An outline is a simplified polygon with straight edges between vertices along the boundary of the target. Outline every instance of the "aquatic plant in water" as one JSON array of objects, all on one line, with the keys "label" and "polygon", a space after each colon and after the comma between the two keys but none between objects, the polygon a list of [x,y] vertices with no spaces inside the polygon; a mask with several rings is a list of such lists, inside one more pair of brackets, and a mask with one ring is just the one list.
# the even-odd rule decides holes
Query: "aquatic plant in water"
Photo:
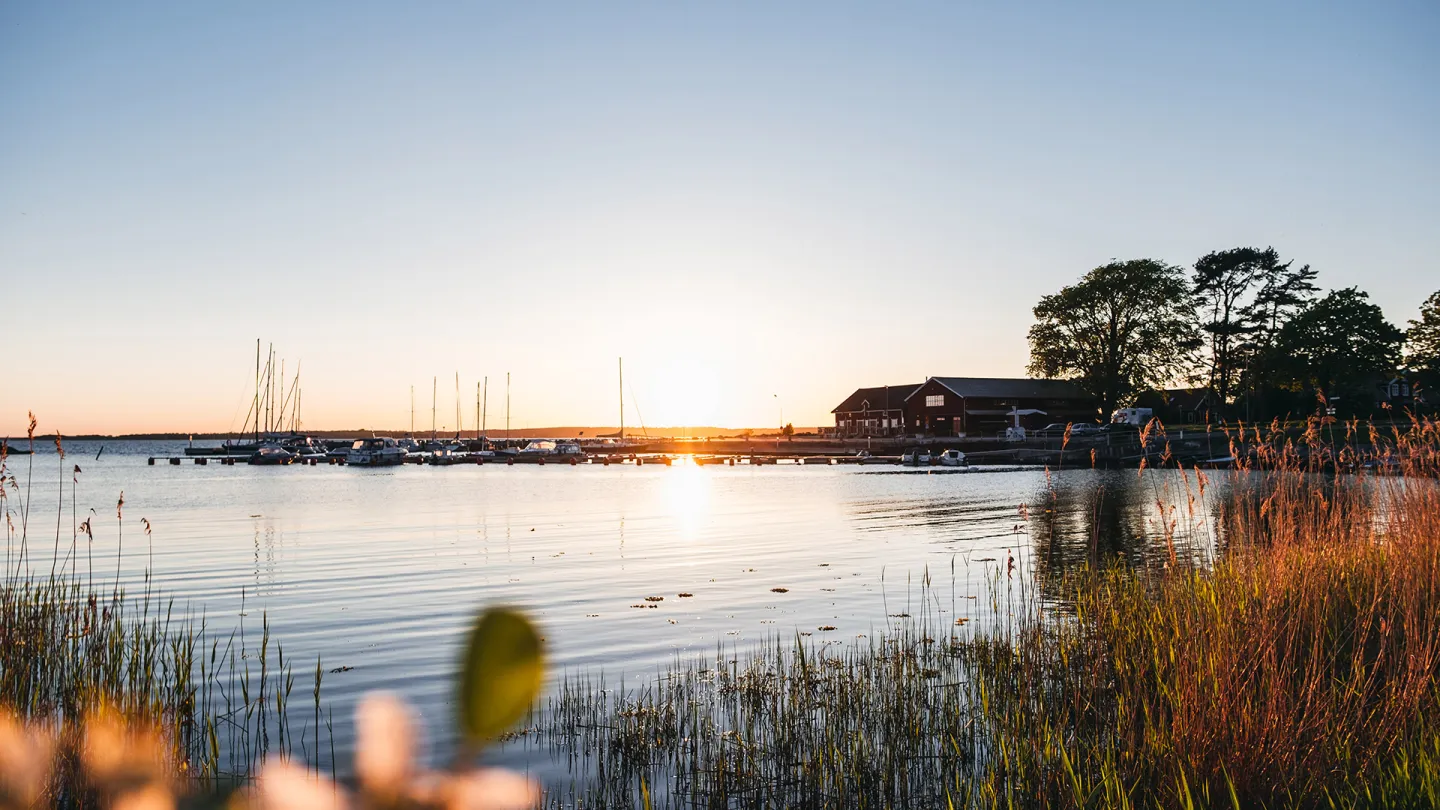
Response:
[{"label": "aquatic plant in water", "polygon": [[[1299,440],[1279,432],[1243,436],[1254,463],[1241,466],[1211,518],[1224,526],[1224,546],[1201,564],[1174,553],[1169,530],[1178,520],[1165,503],[1195,503],[1183,497],[1157,498],[1157,515],[1171,552],[1163,564],[1126,569],[1104,564],[1042,583],[1040,600],[1008,564],[993,568],[990,598],[1011,607],[997,625],[947,613],[934,593],[927,593],[928,609],[893,622],[885,637],[837,645],[798,635],[751,651],[719,650],[712,660],[677,663],[639,689],[614,688],[599,676],[573,675],[550,700],[535,740],[571,764],[573,783],[546,795],[553,807],[897,807],[970,808],[1128,807],[1415,808],[1440,806],[1440,485],[1440,422],[1418,420],[1389,438],[1370,434],[1370,455],[1322,441],[1319,424]],[[1206,490],[1209,473],[1185,470],[1185,487]]]},{"label": "aquatic plant in water", "polygon": [[264,760],[254,780],[198,788],[173,757],[175,749],[164,728],[101,705],[76,722],[60,724],[42,717],[23,720],[10,709],[0,708],[0,809],[49,806],[101,806],[127,810],[171,810],[179,806],[258,810],[365,807],[497,810],[535,806],[540,789],[526,777],[500,769],[470,767],[482,748],[525,714],[537,696],[543,678],[544,662],[540,638],[526,617],[503,608],[483,611],[472,630],[458,682],[459,723],[464,735],[452,769],[440,771],[420,770],[414,753],[418,735],[414,714],[396,697],[381,692],[365,696],[356,710],[355,786],[348,788],[317,772],[279,756]]}]

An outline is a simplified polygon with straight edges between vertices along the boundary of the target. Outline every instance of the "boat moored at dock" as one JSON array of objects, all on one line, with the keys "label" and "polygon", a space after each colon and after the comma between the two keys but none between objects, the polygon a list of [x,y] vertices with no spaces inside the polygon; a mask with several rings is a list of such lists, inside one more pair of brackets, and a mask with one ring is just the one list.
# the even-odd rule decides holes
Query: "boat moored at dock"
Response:
[{"label": "boat moored at dock", "polygon": [[266,445],[261,447],[249,457],[248,463],[252,465],[265,466],[272,466],[287,465],[296,461],[301,456],[278,445]]},{"label": "boat moored at dock", "polygon": [[940,466],[957,467],[964,467],[968,466],[965,454],[957,449],[952,448],[942,452],[938,458]]},{"label": "boat moored at dock", "polygon": [[900,459],[900,464],[910,466],[929,466],[932,462],[932,457],[929,451],[923,448],[914,448],[905,452]]},{"label": "boat moored at dock", "polygon": [[407,454],[395,439],[388,437],[374,437],[354,441],[346,457],[346,463],[350,465],[371,467],[396,466],[404,463]]}]

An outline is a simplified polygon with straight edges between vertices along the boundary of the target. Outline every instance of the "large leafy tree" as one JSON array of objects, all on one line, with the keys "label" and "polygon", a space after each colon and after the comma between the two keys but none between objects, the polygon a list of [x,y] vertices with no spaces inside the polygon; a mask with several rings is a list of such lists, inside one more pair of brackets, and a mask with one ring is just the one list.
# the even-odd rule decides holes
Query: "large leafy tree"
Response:
[{"label": "large leafy tree", "polygon": [[1275,248],[1244,247],[1209,253],[1195,262],[1193,282],[1202,328],[1207,335],[1209,384],[1217,408],[1223,413],[1244,382],[1254,386],[1259,381],[1254,373],[1264,366],[1255,362],[1272,344],[1282,324],[1311,297],[1317,288],[1312,283],[1316,274],[1307,266],[1292,270],[1292,262],[1281,262]]},{"label": "large leafy tree", "polygon": [[1430,296],[1421,307],[1419,320],[1410,320],[1406,336],[1406,362],[1415,374],[1415,380],[1426,393],[1427,402],[1440,403],[1440,361],[1440,290]]},{"label": "large leafy tree", "polygon": [[1244,308],[1243,315],[1250,324],[1249,341],[1244,348],[1241,381],[1247,397],[1246,414],[1260,419],[1272,410],[1267,406],[1281,403],[1288,397],[1275,395],[1282,386],[1276,376],[1281,360],[1276,346],[1280,330],[1313,299],[1319,289],[1314,282],[1318,274],[1308,265],[1293,269],[1292,262],[1281,263],[1274,251],[1268,250],[1262,255],[1261,284],[1252,301]]},{"label": "large leafy tree", "polygon": [[1155,260],[1142,259],[1111,263],[1091,270],[1077,283],[1042,298],[1033,311],[1037,321],[1029,330],[1030,356],[1029,373],[1040,377],[1073,379],[1099,401],[1103,413],[1107,413],[1142,389],[1162,386],[1189,372],[1200,343],[1191,288],[1182,269]]},{"label": "large leafy tree", "polygon": [[1378,306],[1370,302],[1367,294],[1353,287],[1333,291],[1304,308],[1281,328],[1276,340],[1277,370],[1282,382],[1292,389],[1322,394],[1328,398],[1340,397],[1350,412],[1367,409],[1373,392],[1373,384],[1393,373],[1399,362],[1403,333],[1386,319]]},{"label": "large leafy tree", "polygon": [[1248,294],[1259,280],[1261,252],[1253,248],[1238,248],[1208,254],[1197,261],[1194,267],[1194,289],[1201,314],[1201,326],[1209,338],[1209,384],[1218,406],[1223,409],[1229,401],[1231,382],[1238,377],[1241,349],[1252,329],[1243,312]]}]

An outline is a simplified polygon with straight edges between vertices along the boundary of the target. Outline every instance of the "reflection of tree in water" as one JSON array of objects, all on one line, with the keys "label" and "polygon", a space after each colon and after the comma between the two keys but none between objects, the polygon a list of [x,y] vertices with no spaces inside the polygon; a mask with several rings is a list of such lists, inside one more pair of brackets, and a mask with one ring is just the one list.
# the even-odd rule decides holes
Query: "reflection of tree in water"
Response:
[{"label": "reflection of tree in water", "polygon": [[1212,547],[1208,503],[1213,502],[1213,491],[1201,496],[1197,480],[1175,471],[1098,471],[1086,470],[1052,474],[1046,487],[1031,495],[1028,525],[1034,548],[1034,571],[1047,598],[1057,595],[1050,592],[1062,575],[1087,567],[1099,569],[1109,566],[1161,566],[1169,562],[1171,545],[1167,541],[1167,522],[1178,560],[1201,561],[1208,558]]}]

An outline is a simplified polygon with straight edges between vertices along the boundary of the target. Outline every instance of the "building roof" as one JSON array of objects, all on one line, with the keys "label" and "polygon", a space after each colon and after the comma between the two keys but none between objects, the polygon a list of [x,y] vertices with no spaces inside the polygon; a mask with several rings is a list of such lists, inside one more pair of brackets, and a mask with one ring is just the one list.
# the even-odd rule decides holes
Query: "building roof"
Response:
[{"label": "building roof", "polygon": [[[888,410],[901,408],[908,397],[921,387],[921,384],[907,384],[858,389],[833,410],[832,413],[865,411],[868,409],[862,406],[868,401],[870,410]],[[888,405],[886,400],[888,395]]]},{"label": "building roof", "polygon": [[961,398],[1003,398],[1090,399],[1075,382],[1063,380],[952,377],[930,377]]},{"label": "building roof", "polygon": [[1195,410],[1207,405],[1211,395],[1211,390],[1207,387],[1201,388],[1187,388],[1165,389],[1160,392],[1165,402],[1185,410]]}]

